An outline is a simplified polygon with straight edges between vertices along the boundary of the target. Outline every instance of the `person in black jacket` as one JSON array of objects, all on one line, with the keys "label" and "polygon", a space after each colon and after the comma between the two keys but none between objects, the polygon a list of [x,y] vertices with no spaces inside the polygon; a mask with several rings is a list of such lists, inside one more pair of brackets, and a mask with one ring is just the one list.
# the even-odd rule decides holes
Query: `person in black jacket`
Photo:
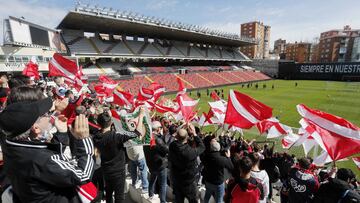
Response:
[{"label": "person in black jacket", "polygon": [[160,188],[159,195],[161,203],[166,203],[166,198],[167,176],[167,155],[169,151],[168,147],[164,141],[164,137],[161,132],[162,127],[160,121],[153,121],[152,124],[153,133],[155,138],[155,146],[150,146],[149,161],[153,164],[149,164],[150,173],[149,190],[149,194],[150,200],[154,194],[155,184],[158,179]]},{"label": "person in black jacket", "polygon": [[[184,203],[184,197],[188,199],[189,203],[193,203],[197,202],[196,197],[196,193],[197,189],[195,180],[197,172],[196,168],[197,164],[197,157],[205,151],[205,147],[201,139],[196,134],[195,128],[192,124],[188,124],[189,133],[186,129],[180,128],[177,133],[175,141],[170,144],[169,151],[169,161],[171,162],[171,166],[170,170],[172,170],[173,188],[175,196],[175,203]],[[189,134],[194,138],[195,148],[191,147],[188,143]]]},{"label": "person in black jacket", "polygon": [[204,165],[203,176],[204,176],[206,191],[204,201],[205,203],[209,202],[211,195],[215,195],[214,196],[216,203],[221,203],[225,192],[224,175],[224,170],[226,169],[230,171],[234,170],[232,162],[230,158],[230,152],[228,149],[225,153],[226,157],[222,156],[220,152],[221,146],[220,148],[220,143],[217,142],[215,138],[210,141],[210,148],[208,153],[204,153],[202,161]]},{"label": "person in black jacket", "polygon": [[124,190],[126,173],[125,172],[125,161],[126,163],[125,153],[126,149],[124,148],[123,144],[129,140],[140,136],[141,138],[143,135],[142,131],[143,125],[144,110],[145,109],[141,108],[137,127],[134,132],[129,131],[125,131],[117,132],[111,129],[112,125],[112,121],[111,117],[108,112],[104,112],[98,116],[98,123],[101,127],[101,133],[97,134],[94,138],[94,142],[95,146],[100,152],[101,161],[101,165],[103,172],[105,181],[106,201],[108,203],[112,203],[113,201],[112,194],[115,193],[115,203],[124,202],[125,198]]},{"label": "person in black jacket", "polygon": [[[0,115],[0,122],[2,138],[6,138],[2,144],[6,174],[10,179],[14,198],[14,202],[25,202],[29,203],[34,202],[81,202],[76,190],[78,186],[82,185],[90,181],[93,173],[93,155],[94,151],[92,141],[89,135],[89,131],[87,119],[83,115],[76,117],[74,125],[70,130],[71,134],[75,139],[76,151],[71,152],[76,158],[76,163],[67,159],[62,152],[62,142],[52,143],[49,142],[51,135],[48,131],[52,125],[50,116],[46,115],[53,105],[50,97],[33,102],[25,101],[18,102],[8,105]],[[57,116],[54,123],[58,133],[65,136],[68,132],[68,128],[65,120],[61,120]]]},{"label": "person in black jacket", "polygon": [[360,202],[360,194],[356,191],[353,188],[351,184],[352,180],[355,176],[351,169],[342,168],[340,169],[339,169],[336,175],[336,178],[331,178],[327,181],[329,182],[322,183],[317,193],[315,194],[314,203],[335,203],[339,202],[344,203],[351,203]]},{"label": "person in black jacket", "polygon": [[310,169],[311,163],[309,159],[304,157],[305,158],[300,158],[298,161],[298,165],[294,167],[290,170],[288,179],[287,181],[289,203],[308,203],[312,202],[314,195],[317,191],[319,187],[319,183],[316,176],[313,173]]}]

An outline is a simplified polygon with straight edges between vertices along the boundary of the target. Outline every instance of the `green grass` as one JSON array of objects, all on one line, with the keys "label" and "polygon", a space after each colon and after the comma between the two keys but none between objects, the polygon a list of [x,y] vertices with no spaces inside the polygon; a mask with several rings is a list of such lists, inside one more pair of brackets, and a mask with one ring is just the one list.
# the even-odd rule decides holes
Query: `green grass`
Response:
[{"label": "green grass", "polygon": [[[259,87],[257,90],[254,85],[248,89],[245,84],[244,88],[240,85],[221,87],[216,89],[223,89],[225,98],[227,101],[229,89],[233,89],[249,95],[258,100],[273,108],[273,115],[278,117],[281,123],[298,128],[300,117],[296,110],[296,105],[302,103],[312,108],[321,110],[333,114],[337,115],[346,119],[360,127],[360,83],[356,82],[339,82],[317,81],[298,81],[272,80],[271,81],[259,82]],[[201,99],[199,103],[199,113],[207,112],[209,108],[207,102],[212,100],[206,94],[206,90],[201,90]],[[246,139],[255,139],[258,141],[266,141],[265,135],[260,136],[257,129],[252,129],[244,131],[244,135]],[[351,168],[360,178],[360,172],[351,159],[347,161],[336,162],[338,167],[342,167]],[[304,155],[302,147],[294,147],[289,150],[289,153],[297,155],[299,157]],[[284,151],[281,146],[280,139],[273,139],[276,143],[276,151]],[[203,129],[206,131],[213,131],[214,127],[210,126]],[[192,91],[192,97],[195,97],[197,91]],[[263,88],[263,84],[266,84],[267,88]],[[295,88],[295,82],[299,85]],[[274,85],[274,90],[270,87]],[[308,156],[312,156],[312,151]]]}]

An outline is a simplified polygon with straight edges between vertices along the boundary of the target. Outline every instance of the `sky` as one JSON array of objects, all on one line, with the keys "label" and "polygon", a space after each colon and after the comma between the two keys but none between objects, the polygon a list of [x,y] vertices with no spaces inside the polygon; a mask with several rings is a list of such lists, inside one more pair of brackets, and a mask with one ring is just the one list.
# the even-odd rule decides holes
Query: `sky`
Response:
[{"label": "sky", "polygon": [[[205,26],[214,29],[240,34],[240,24],[252,21],[260,21],[267,25],[271,25],[271,50],[274,41],[280,38],[285,39],[289,42],[302,41],[313,42],[322,32],[333,29],[341,29],[345,25],[349,25],[354,29],[360,29],[360,0],[84,0],[80,2],[84,4],[97,5],[100,7],[109,7],[123,11],[130,11],[145,15],[168,19],[185,23]],[[69,10],[73,10],[77,1],[71,0],[0,0],[0,20],[6,18],[10,15],[17,17],[23,16],[28,21],[54,29]],[[2,45],[3,25],[0,26],[0,41]]]}]

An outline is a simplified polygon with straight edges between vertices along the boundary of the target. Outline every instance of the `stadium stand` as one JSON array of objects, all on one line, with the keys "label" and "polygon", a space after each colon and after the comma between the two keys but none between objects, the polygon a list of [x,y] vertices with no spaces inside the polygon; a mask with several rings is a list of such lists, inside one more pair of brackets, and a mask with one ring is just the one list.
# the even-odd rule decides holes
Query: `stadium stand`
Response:
[{"label": "stadium stand", "polygon": [[118,41],[120,42],[113,43],[115,44],[113,48],[111,50],[107,50],[106,54],[107,53],[113,53],[115,55],[133,55],[133,54],[126,46],[122,41]]},{"label": "stadium stand", "polygon": [[79,33],[69,33],[67,32],[63,34],[63,38],[71,53],[84,55],[88,54],[95,55],[121,55],[128,56],[126,55],[143,56],[163,57],[192,58],[220,59],[243,60],[250,60],[238,50],[230,48],[224,47],[221,49],[217,47],[201,47],[187,42],[175,41],[171,41],[170,46],[165,46],[156,41],[150,42],[131,40],[104,40],[99,37],[100,36],[90,37],[79,36]]},{"label": "stadium stand", "polygon": [[198,58],[203,58],[207,55],[204,53],[202,53],[202,52],[198,47],[194,46],[190,46],[188,49],[190,50],[190,55],[188,56]]},{"label": "stadium stand", "polygon": [[[153,81],[155,81],[163,85],[167,88],[168,91],[176,91],[178,87],[177,83],[176,82],[176,78],[175,74],[158,74],[154,75],[150,75],[149,78]],[[187,84],[186,82],[185,85]]]},{"label": "stadium stand", "polygon": [[[182,74],[177,76],[179,77],[193,85],[194,87],[198,88],[202,88],[212,86],[213,84],[209,81],[204,78],[201,77],[197,74]],[[189,87],[187,88],[191,88],[190,84]]]},{"label": "stadium stand", "polygon": [[220,56],[219,49],[213,48],[209,48],[211,49],[208,49],[207,55],[208,53],[207,57],[210,58],[220,59]]},{"label": "stadium stand", "polygon": [[[62,37],[68,49],[69,54],[83,58],[82,63],[95,60],[94,64],[87,65],[83,72],[90,78],[103,74],[108,75],[119,81],[121,89],[137,95],[139,87],[148,85],[152,82],[157,82],[165,86],[168,92],[173,92],[177,90],[176,78],[180,78],[188,89],[206,88],[214,86],[219,86],[270,79],[263,74],[241,67],[252,61],[241,52],[239,47],[253,44],[254,42],[233,36],[226,35],[218,36],[207,33],[195,32],[183,30],[166,29],[161,25],[154,25],[150,22],[146,22],[145,25],[138,26],[136,18],[129,21],[120,17],[114,18],[105,14],[99,13],[95,16],[87,10],[80,9],[67,15],[57,27],[62,30]],[[106,15],[107,23],[103,21],[102,15]],[[89,23],[93,26],[85,26]],[[109,33],[117,33],[115,35]]]},{"label": "stadium stand", "polygon": [[[228,85],[247,82],[252,82],[264,80],[269,80],[269,77],[260,72],[246,71],[225,71],[223,72],[203,72],[183,74],[171,73],[163,74],[137,75],[130,79],[124,80],[119,80],[120,87],[124,90],[130,92],[135,95],[139,94],[138,93],[139,87],[143,86],[145,87],[149,85],[150,83],[155,81],[166,87],[168,92],[172,92],[177,91],[178,86],[176,82],[175,82],[178,77],[182,79],[186,88],[191,89],[205,88],[215,86],[219,86]],[[165,68],[163,67],[157,67],[160,68]]]},{"label": "stadium stand", "polygon": [[147,45],[144,50],[143,50],[141,54],[143,55],[147,55],[156,56],[162,55],[162,53],[155,47],[154,47],[153,43],[147,43]]}]

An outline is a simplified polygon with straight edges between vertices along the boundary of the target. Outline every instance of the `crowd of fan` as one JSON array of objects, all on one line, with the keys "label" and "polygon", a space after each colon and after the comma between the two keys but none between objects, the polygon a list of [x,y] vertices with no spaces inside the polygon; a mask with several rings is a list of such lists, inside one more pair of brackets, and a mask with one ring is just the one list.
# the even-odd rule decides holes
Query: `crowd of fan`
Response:
[{"label": "crowd of fan", "polygon": [[[94,202],[99,202],[104,199],[108,202],[125,202],[125,179],[128,171],[131,177],[133,186],[141,188],[143,193],[148,193],[150,201],[157,193],[161,202],[166,202],[167,185],[173,189],[174,202],[183,203],[185,198],[191,203],[198,202],[198,190],[204,185],[206,190],[204,200],[207,203],[212,195],[216,202],[230,202],[234,203],[249,202],[272,202],[275,195],[280,195],[281,202],[302,202],[359,202],[360,198],[355,174],[349,169],[332,167],[328,170],[314,166],[310,158],[297,158],[286,153],[274,152],[274,145],[258,143],[254,140],[250,141],[226,132],[216,136],[210,133],[205,134],[191,123],[173,121],[165,117],[153,116],[152,126],[154,142],[150,146],[134,145],[130,140],[144,137],[143,118],[145,113],[142,106],[135,131],[116,131],[113,125],[110,109],[120,110],[119,107],[97,101],[96,97],[91,93],[79,103],[78,98],[64,86],[63,79],[59,77],[54,79],[57,87],[47,87],[45,83],[36,83],[24,76],[8,78],[5,74],[0,76],[1,87],[0,94],[3,109],[0,115],[1,143],[3,162],[1,172],[2,202],[81,202],[77,193],[77,187],[92,181],[98,187],[98,195]],[[75,116],[71,122],[62,113],[70,105],[74,105]]]}]

